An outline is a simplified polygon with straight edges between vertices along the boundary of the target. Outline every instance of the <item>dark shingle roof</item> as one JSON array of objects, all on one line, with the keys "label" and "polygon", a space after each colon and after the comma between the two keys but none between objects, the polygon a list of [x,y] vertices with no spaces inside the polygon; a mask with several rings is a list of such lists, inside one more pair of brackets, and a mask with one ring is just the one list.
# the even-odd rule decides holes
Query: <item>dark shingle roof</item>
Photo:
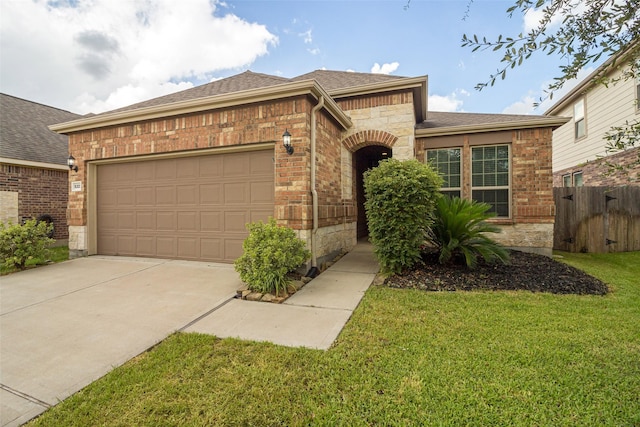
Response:
[{"label": "dark shingle roof", "polygon": [[335,90],[354,87],[363,86],[371,84],[382,83],[407,78],[403,77],[383,74],[364,73],[341,71],[317,70],[315,71],[292,78],[291,81],[298,81],[314,79],[326,90],[330,92]]},{"label": "dark shingle roof", "polygon": [[146,107],[152,107],[176,102],[185,101],[246,90],[262,88],[290,82],[290,80],[286,78],[248,71],[226,78],[218,80],[196,87],[145,101],[114,110],[109,113],[124,111],[128,111]]},{"label": "dark shingle roof", "polygon": [[447,112],[439,112],[429,111],[426,120],[416,126],[417,129],[427,129],[445,127],[457,127],[462,126],[485,125],[510,122],[516,124],[519,122],[528,122],[541,116],[523,115],[495,114],[475,113]]},{"label": "dark shingle roof", "polygon": [[267,87],[294,82],[315,79],[326,91],[361,86],[376,83],[381,83],[406,78],[402,77],[379,74],[360,73],[322,70],[317,70],[291,79],[282,77],[248,71],[193,88],[145,101],[110,111],[109,113],[129,111],[147,107],[153,107],[176,102],[192,100],[211,96]]},{"label": "dark shingle roof", "polygon": [[0,157],[29,161],[66,165],[68,154],[68,137],[49,130],[48,125],[74,120],[83,117],[74,113],[4,94],[0,94]]}]

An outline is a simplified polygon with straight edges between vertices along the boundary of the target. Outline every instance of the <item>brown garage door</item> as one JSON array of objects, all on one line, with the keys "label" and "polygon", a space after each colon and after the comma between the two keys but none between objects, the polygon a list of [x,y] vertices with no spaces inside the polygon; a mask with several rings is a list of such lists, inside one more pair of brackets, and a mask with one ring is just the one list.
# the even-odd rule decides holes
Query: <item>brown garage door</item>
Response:
[{"label": "brown garage door", "polygon": [[98,165],[97,170],[97,250],[99,254],[108,255],[138,256],[224,262],[231,262],[242,254],[242,242],[248,234],[244,224],[273,216],[274,202],[274,178],[273,151],[259,151]]}]

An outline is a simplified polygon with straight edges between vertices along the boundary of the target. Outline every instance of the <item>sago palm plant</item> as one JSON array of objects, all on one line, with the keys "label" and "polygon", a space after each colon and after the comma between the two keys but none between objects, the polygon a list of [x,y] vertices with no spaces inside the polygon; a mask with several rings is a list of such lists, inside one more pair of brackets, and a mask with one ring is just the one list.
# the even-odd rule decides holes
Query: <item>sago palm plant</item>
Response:
[{"label": "sago palm plant", "polygon": [[480,256],[488,263],[499,261],[507,264],[509,260],[509,252],[503,247],[484,234],[501,232],[499,228],[485,221],[496,214],[486,212],[491,208],[489,204],[459,198],[443,196],[437,201],[434,222],[427,235],[429,242],[435,246],[439,252],[439,262],[442,264],[463,259],[469,268],[475,268]]}]

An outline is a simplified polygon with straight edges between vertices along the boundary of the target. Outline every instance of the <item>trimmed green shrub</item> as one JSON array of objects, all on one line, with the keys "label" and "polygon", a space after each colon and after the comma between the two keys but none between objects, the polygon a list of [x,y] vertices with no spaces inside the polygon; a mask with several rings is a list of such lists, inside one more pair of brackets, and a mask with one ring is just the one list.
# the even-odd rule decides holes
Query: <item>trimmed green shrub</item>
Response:
[{"label": "trimmed green shrub", "polygon": [[507,250],[485,235],[485,233],[500,233],[499,228],[484,221],[495,216],[495,214],[487,212],[491,206],[485,203],[454,197],[442,196],[437,203],[435,213],[435,221],[429,231],[427,240],[435,246],[439,252],[439,262],[443,264],[449,262],[464,262],[470,268],[475,268],[480,257],[490,263],[500,261],[507,264],[509,260],[509,254]]},{"label": "trimmed green shrub", "polygon": [[23,225],[9,223],[9,224],[0,223],[0,253],[2,264],[8,268],[17,268],[20,270],[25,270],[27,261],[36,258],[45,259],[48,246],[55,241],[48,236],[53,228],[53,224],[49,224],[43,221],[38,221],[34,219],[26,221]]},{"label": "trimmed green shrub", "polygon": [[257,222],[246,224],[250,234],[243,243],[244,254],[234,262],[235,270],[240,274],[241,280],[246,283],[249,289],[255,292],[279,294],[286,291],[289,284],[287,274],[295,269],[311,257],[311,252],[305,248],[305,242],[295,236],[295,232],[290,228],[278,226],[274,218],[270,218],[269,223]]},{"label": "trimmed green shrub", "polygon": [[365,206],[370,238],[383,273],[399,273],[421,261],[421,247],[424,243],[426,233],[432,222],[432,214],[442,181],[438,174],[428,165],[415,160],[400,161],[395,159],[388,159],[380,162],[379,166],[365,172],[364,176],[365,198]]}]

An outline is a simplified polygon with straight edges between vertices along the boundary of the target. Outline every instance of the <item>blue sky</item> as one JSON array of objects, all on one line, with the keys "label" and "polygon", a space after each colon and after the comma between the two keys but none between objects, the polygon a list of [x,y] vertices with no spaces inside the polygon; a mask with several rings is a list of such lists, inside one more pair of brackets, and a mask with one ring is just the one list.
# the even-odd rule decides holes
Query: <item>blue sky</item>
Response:
[{"label": "blue sky", "polygon": [[508,18],[506,10],[513,2],[483,0],[467,1],[412,0],[407,10],[405,0],[356,0],[348,1],[326,0],[229,0],[225,1],[197,0],[3,0],[0,6],[0,90],[5,93],[79,113],[100,112],[229,76],[246,70],[288,77],[292,77],[318,69],[365,72],[383,72],[401,76],[429,76],[429,108],[435,110],[497,113],[542,114],[545,107],[534,110],[532,105],[557,72],[557,59],[540,56],[511,72],[505,80],[480,92],[473,88],[484,80],[499,66],[499,56],[490,51],[476,52],[461,47],[462,34],[479,34],[492,38],[500,34],[516,35],[536,21],[536,13]]}]

